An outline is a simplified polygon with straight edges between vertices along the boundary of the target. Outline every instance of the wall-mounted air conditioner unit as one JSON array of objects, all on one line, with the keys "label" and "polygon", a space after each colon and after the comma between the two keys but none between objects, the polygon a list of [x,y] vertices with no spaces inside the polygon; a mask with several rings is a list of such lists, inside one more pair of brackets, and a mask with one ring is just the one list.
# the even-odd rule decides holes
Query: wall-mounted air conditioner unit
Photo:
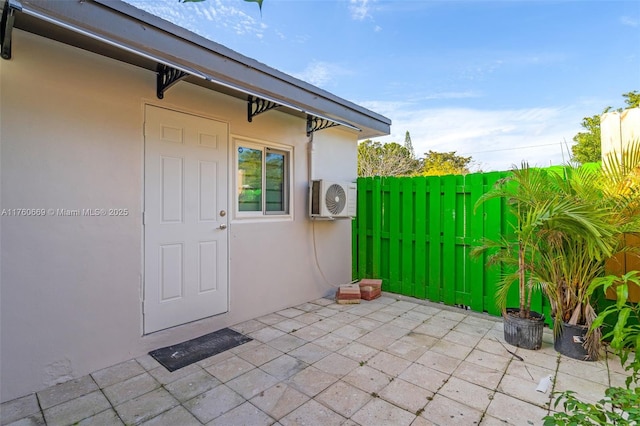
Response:
[{"label": "wall-mounted air conditioner unit", "polygon": [[350,218],[356,216],[357,186],[356,183],[348,182],[336,182],[324,180],[313,180],[311,183],[309,205],[311,218]]}]

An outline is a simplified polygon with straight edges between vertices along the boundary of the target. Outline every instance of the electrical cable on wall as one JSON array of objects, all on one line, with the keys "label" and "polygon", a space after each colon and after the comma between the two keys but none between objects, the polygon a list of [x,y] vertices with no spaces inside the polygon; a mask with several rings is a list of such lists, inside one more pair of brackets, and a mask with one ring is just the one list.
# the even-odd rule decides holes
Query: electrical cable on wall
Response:
[{"label": "electrical cable on wall", "polygon": [[339,285],[331,284],[324,274],[321,267],[320,266],[317,253],[317,249],[315,231],[315,220],[312,220],[312,237],[313,245],[314,257],[316,265],[317,268],[320,273],[326,284],[332,287],[339,287]]},{"label": "electrical cable on wall", "polygon": [[[331,284],[324,274],[318,260],[316,240],[315,233],[315,220],[312,220],[312,235],[314,255],[316,266],[326,284],[334,288],[338,288],[341,284]],[[349,282],[348,284],[352,284],[357,282],[360,280],[356,279]]]}]

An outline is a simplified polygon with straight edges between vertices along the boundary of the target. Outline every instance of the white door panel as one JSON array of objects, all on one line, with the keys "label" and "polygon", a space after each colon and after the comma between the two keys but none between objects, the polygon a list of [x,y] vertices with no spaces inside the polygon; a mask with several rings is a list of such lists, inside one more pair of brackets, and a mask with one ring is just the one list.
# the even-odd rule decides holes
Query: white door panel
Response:
[{"label": "white door panel", "polygon": [[144,226],[145,246],[144,321],[144,332],[148,333],[222,313],[228,310],[228,282],[227,215],[223,212],[227,211],[227,154],[228,124],[216,121],[148,105],[145,112],[145,222]]}]

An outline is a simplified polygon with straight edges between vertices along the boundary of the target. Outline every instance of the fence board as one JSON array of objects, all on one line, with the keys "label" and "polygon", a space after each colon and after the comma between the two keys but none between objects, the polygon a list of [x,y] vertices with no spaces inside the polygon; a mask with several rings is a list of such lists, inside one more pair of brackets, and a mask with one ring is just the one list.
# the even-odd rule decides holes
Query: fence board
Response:
[{"label": "fence board", "polygon": [[371,207],[372,233],[372,272],[374,276],[378,276],[381,274],[382,242],[382,235],[381,237],[382,228],[381,209],[377,208],[381,205],[382,187],[382,183],[381,178],[377,178],[372,181],[372,200]]},{"label": "fence board", "polygon": [[457,264],[455,255],[456,233],[456,224],[455,220],[456,206],[456,176],[451,175],[442,177],[442,203],[442,254],[442,292],[443,302],[448,305],[455,305],[455,296],[456,288],[455,281]]},{"label": "fence board", "polygon": [[400,252],[400,243],[401,239],[400,230],[401,223],[400,204],[400,181],[397,177],[389,180],[390,190],[389,204],[384,206],[384,214],[388,209],[389,215],[389,279],[389,285],[390,291],[402,294],[402,288],[400,280],[400,267],[401,263]]},{"label": "fence board", "polygon": [[[499,199],[493,199],[487,201],[480,206],[483,212],[483,221],[484,225],[483,232],[485,238],[495,241],[499,240],[501,236],[506,234],[507,228],[507,221],[504,216],[505,214],[505,204],[503,200]],[[495,300],[495,294],[502,271],[499,265],[495,265],[489,268],[485,267],[484,293],[485,303],[485,310],[490,313],[496,315],[500,315],[500,311],[496,305]],[[494,172],[486,175],[485,178],[484,192],[489,191],[503,176],[503,174]],[[486,253],[479,260],[482,264],[486,265],[487,257],[492,253]]]},{"label": "fence board", "polygon": [[415,255],[414,248],[414,236],[413,229],[414,225],[413,220],[415,208],[414,203],[414,197],[413,182],[412,178],[405,177],[400,180],[401,188],[402,210],[401,235],[401,254],[402,258],[401,281],[402,294],[415,296],[414,287],[414,271],[413,273],[414,264],[413,259]]},{"label": "fence board", "polygon": [[415,283],[414,292],[414,296],[421,299],[427,299],[427,264],[428,266],[427,252],[427,179],[412,179],[415,185],[415,214],[414,218],[415,226],[415,252],[414,277]]},{"label": "fence board", "polygon": [[[465,212],[469,226],[469,237],[470,249],[481,244],[484,236],[484,212],[482,204],[478,210],[475,209],[475,205],[484,192],[483,178],[483,174],[475,174],[467,176],[467,181],[470,193],[469,201],[466,205],[467,209]],[[481,259],[471,259],[467,254],[467,261],[469,266],[467,270],[470,295],[470,300],[469,305],[472,310],[481,312],[484,311],[484,289],[485,285],[484,264]]]},{"label": "fence board", "polygon": [[433,177],[428,180],[429,184],[429,212],[428,210],[429,224],[428,236],[429,242],[429,278],[428,289],[429,299],[433,301],[441,301],[442,276],[441,271],[442,259],[441,240],[441,207],[442,203],[441,190],[441,181],[440,177]]},{"label": "fence board", "polygon": [[470,293],[465,281],[468,271],[468,265],[466,253],[468,243],[467,239],[468,231],[468,225],[466,217],[467,202],[469,198],[466,189],[465,184],[466,176],[457,174],[456,179],[455,208],[454,214],[455,228],[455,280],[455,305],[469,306],[470,300]]}]

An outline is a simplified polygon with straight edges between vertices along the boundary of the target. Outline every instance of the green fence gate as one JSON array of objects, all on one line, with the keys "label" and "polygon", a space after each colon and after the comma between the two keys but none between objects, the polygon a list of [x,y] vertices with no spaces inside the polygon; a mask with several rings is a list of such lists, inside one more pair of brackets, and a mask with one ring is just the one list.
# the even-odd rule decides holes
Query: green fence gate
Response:
[{"label": "green fence gate", "polygon": [[[497,240],[503,235],[507,236],[515,217],[508,212],[505,201],[500,199],[487,201],[475,209],[476,201],[500,179],[507,176],[508,171],[462,175],[418,177],[378,177],[358,179],[357,217],[353,223],[353,278],[383,278],[383,290],[430,301],[463,306],[474,311],[499,315],[494,295],[501,273],[498,267],[487,267],[483,258],[471,258],[468,253],[485,238]],[[548,311],[548,306],[543,307],[542,295],[534,295],[532,309],[539,312]],[[508,298],[510,306],[518,306],[516,285]]]}]

